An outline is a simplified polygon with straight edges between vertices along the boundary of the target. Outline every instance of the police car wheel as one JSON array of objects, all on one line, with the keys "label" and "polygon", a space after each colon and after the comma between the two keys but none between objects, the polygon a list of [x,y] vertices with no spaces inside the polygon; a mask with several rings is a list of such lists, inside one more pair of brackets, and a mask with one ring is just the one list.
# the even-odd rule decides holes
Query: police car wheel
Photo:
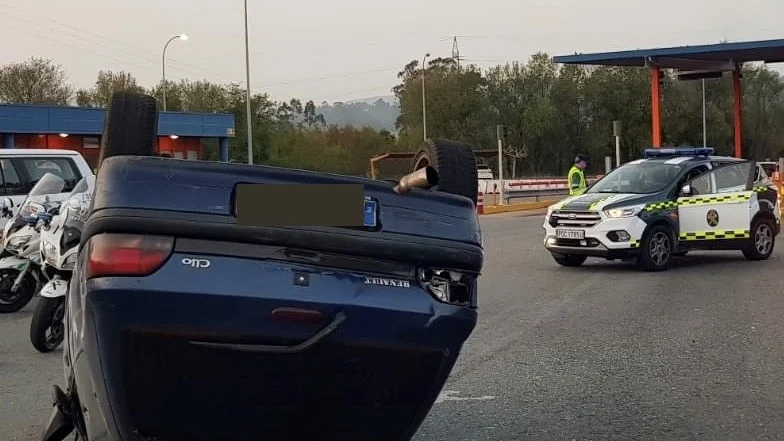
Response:
[{"label": "police car wheel", "polygon": [[748,245],[742,251],[746,259],[753,261],[766,260],[772,253],[775,242],[775,229],[772,221],[766,218],[758,218],[753,223],[751,231],[751,239]]},{"label": "police car wheel", "polygon": [[637,261],[637,266],[646,271],[662,271],[668,269],[674,254],[674,243],[673,236],[669,228],[663,225],[655,225],[648,230],[643,239]]},{"label": "police car wheel", "polygon": [[579,255],[569,254],[565,255],[561,254],[552,254],[554,260],[560,265],[570,267],[576,267],[581,265],[587,260],[587,256],[583,255]]}]

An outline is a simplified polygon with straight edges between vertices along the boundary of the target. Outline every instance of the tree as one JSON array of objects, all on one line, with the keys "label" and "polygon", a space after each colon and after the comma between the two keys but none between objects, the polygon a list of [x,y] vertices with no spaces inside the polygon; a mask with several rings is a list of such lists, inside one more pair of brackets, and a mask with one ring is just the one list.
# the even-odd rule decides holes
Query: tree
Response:
[{"label": "tree", "polygon": [[[437,58],[430,61],[425,71],[425,95],[427,110],[427,124],[428,138],[442,137],[470,143],[477,146],[486,145],[491,142],[490,131],[487,122],[489,108],[485,91],[486,80],[481,71],[474,65],[465,66],[458,70],[455,60],[448,58]],[[422,69],[417,69],[418,61],[411,61],[398,75],[402,83],[392,88],[400,104],[401,113],[397,123],[402,142],[412,149],[419,145],[423,137],[422,92]]]},{"label": "tree", "polygon": [[48,59],[33,57],[23,62],[10,63],[0,68],[0,102],[15,104],[63,105],[68,104],[73,94],[73,89],[68,83],[66,75],[61,66]]},{"label": "tree", "polygon": [[113,92],[126,91],[141,93],[145,92],[144,88],[138,85],[136,80],[131,73],[123,71],[118,72],[106,71],[101,70],[98,74],[93,88],[89,90],[79,90],[76,95],[77,105],[88,107],[98,107],[103,108],[108,106],[111,100]]}]

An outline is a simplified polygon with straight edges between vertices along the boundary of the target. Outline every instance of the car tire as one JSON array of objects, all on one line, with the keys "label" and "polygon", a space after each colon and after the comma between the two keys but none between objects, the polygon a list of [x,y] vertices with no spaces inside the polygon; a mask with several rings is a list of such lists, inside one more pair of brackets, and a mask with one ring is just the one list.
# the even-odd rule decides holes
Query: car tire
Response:
[{"label": "car tire", "polygon": [[104,123],[104,131],[102,136],[99,157],[99,165],[105,159],[115,156],[155,156],[157,151],[157,134],[158,120],[157,103],[154,97],[144,94],[124,91],[114,93],[107,111]]},{"label": "car tire", "polygon": [[744,256],[747,260],[754,261],[759,261],[768,259],[773,251],[775,243],[775,228],[773,223],[769,218],[759,217],[753,223],[751,229],[751,237],[748,244],[742,250]]},{"label": "car tire", "polygon": [[638,268],[647,271],[654,272],[667,270],[670,266],[675,249],[674,237],[670,228],[664,225],[653,225],[644,235],[641,244],[639,254],[636,261]]},{"label": "car tire", "polygon": [[587,256],[583,255],[567,254],[553,254],[553,258],[559,265],[569,267],[576,267],[580,266],[587,260]]},{"label": "car tire", "polygon": [[438,183],[433,190],[461,196],[468,198],[476,205],[478,192],[478,173],[475,155],[471,146],[460,142],[436,139],[428,140],[416,155],[412,164],[413,172],[429,165],[438,172]]}]

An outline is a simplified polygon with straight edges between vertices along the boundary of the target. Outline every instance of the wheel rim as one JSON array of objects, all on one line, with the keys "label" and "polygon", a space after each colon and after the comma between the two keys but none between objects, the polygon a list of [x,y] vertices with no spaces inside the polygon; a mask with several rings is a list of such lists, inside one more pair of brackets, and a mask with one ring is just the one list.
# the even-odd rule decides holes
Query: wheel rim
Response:
[{"label": "wheel rim", "polygon": [[430,165],[428,160],[427,157],[422,156],[424,157],[419,158],[416,163],[414,167],[414,171],[416,171],[429,165]]},{"label": "wheel rim", "polygon": [[657,266],[662,266],[667,262],[671,254],[670,238],[664,232],[656,232],[651,238],[649,244],[649,255],[653,263]]},{"label": "wheel rim", "polygon": [[12,304],[24,293],[23,286],[15,292],[10,292],[17,274],[13,271],[6,270],[0,273],[0,303],[5,304]]},{"label": "wheel rim", "polygon": [[761,223],[757,228],[755,232],[755,239],[754,237],[756,251],[757,250],[760,254],[764,255],[768,254],[772,248],[773,238],[772,232],[769,226],[765,223]]},{"label": "wheel rim", "polygon": [[64,335],[64,321],[65,303],[61,302],[55,310],[47,330],[46,339],[47,348],[53,349],[59,345]]}]

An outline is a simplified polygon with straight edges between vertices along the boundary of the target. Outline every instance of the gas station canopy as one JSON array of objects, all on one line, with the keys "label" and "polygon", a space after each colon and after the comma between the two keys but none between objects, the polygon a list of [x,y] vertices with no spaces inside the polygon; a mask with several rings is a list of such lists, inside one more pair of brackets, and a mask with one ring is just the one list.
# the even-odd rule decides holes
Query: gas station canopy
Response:
[{"label": "gas station canopy", "polygon": [[554,57],[554,63],[580,65],[596,65],[626,67],[649,67],[651,74],[652,117],[652,145],[657,148],[661,147],[661,81],[663,77],[662,69],[675,69],[679,80],[689,80],[720,77],[725,72],[732,72],[733,77],[734,107],[734,153],[739,159],[742,155],[742,147],[741,68],[743,63],[754,62],[776,63],[784,62],[784,39],[758,41],[726,43],[704,45],[632,50],[587,54],[578,54]]}]

